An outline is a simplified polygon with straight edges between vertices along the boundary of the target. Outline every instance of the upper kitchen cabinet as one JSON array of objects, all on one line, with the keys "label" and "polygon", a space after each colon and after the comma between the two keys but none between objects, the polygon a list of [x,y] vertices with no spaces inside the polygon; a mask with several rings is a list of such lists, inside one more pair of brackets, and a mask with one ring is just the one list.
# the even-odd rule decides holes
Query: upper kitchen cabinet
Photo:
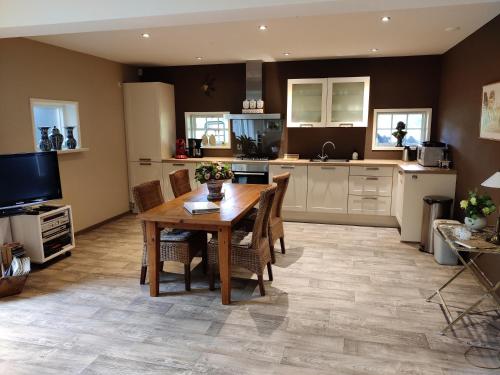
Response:
[{"label": "upper kitchen cabinet", "polygon": [[287,127],[325,127],[326,117],[327,79],[322,78],[318,79],[288,79],[287,102]]},{"label": "upper kitchen cabinet", "polygon": [[136,161],[148,161],[159,162],[172,156],[173,150],[175,143],[175,120],[174,89],[173,85],[156,82],[149,83],[123,83],[127,146],[128,158],[129,162]]},{"label": "upper kitchen cabinet", "polygon": [[344,77],[340,78],[328,78],[327,85],[326,127],[340,127],[345,126],[352,127],[367,127],[368,123],[370,77]]}]

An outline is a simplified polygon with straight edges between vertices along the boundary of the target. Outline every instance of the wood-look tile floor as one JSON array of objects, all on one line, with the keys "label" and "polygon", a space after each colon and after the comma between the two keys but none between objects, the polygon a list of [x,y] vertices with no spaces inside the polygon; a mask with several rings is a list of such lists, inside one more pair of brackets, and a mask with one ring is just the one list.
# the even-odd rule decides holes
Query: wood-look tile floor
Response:
[{"label": "wood-look tile floor", "polygon": [[[499,365],[498,352],[474,350],[463,356],[468,347],[449,334],[443,337],[438,334],[445,321],[439,305],[425,302],[425,297],[445,281],[457,268],[438,266],[430,255],[419,252],[414,245],[399,243],[397,229],[293,223],[286,223],[287,255],[277,254],[273,283],[266,282],[267,297],[260,297],[255,278],[243,270],[233,270],[233,305],[221,306],[219,291],[210,292],[199,266],[194,264],[192,292],[184,292],[181,266],[168,263],[161,286],[162,296],[150,299],[148,285],[140,286],[138,281],[142,244],[139,222],[132,216],[126,217],[79,236],[74,254],[32,274],[22,295],[0,299],[0,374],[331,374],[498,374],[497,370],[488,370],[475,367],[470,362],[490,367]],[[475,338],[500,346],[500,334],[483,315],[468,319],[467,326],[456,330],[455,335],[463,339]],[[447,295],[458,307],[475,299],[481,291],[467,274],[454,284]],[[491,311],[492,319],[498,319],[498,311]]]}]

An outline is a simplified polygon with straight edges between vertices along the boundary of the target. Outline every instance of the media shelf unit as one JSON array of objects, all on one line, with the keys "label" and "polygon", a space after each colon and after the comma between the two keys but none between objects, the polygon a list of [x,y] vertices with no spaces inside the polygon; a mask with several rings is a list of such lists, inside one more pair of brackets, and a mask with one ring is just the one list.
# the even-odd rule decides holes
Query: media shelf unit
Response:
[{"label": "media shelf unit", "polygon": [[[70,254],[71,250],[75,247],[74,233],[71,206],[67,205],[54,208],[49,211],[18,215],[10,217],[12,236],[13,241],[19,242],[23,244],[27,255],[33,263],[42,264],[62,254]],[[36,211],[37,207],[32,208]]]}]

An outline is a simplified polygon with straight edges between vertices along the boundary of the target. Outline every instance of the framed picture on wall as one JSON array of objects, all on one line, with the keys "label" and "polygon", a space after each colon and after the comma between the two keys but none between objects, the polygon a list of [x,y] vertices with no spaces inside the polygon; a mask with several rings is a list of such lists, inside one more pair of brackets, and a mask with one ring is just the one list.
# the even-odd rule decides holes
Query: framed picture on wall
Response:
[{"label": "framed picture on wall", "polygon": [[495,83],[483,86],[482,95],[481,120],[480,123],[480,138],[496,140],[500,140],[500,82]]}]

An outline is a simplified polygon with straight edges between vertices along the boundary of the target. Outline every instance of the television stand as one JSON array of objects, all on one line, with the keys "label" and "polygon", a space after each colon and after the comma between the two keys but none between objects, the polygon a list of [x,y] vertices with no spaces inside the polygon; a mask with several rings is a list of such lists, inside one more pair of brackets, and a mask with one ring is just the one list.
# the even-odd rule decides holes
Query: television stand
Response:
[{"label": "television stand", "polygon": [[36,207],[30,212],[10,217],[12,235],[12,239],[23,244],[26,251],[26,255],[30,257],[33,263],[42,264],[60,255],[71,252],[75,245],[72,214],[70,205],[64,206],[47,206],[51,209],[43,213],[40,207]]}]

